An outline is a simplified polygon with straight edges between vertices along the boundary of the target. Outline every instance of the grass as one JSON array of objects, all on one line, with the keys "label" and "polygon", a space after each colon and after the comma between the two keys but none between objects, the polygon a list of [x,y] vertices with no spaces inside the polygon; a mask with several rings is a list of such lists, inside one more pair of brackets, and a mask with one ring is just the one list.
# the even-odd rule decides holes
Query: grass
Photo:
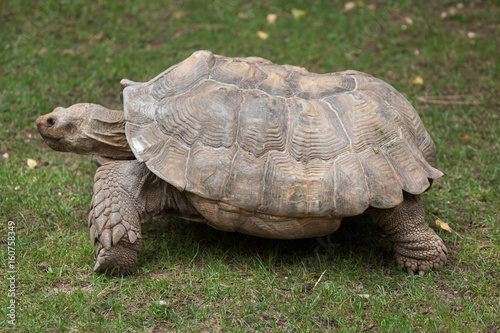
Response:
[{"label": "grass", "polygon": [[[404,1],[367,1],[346,13],[343,2],[319,1],[187,1],[156,2],[144,1],[6,1],[0,3],[0,73],[0,240],[2,255],[8,253],[8,220],[16,223],[16,328],[8,323],[8,279],[1,277],[0,331],[146,332],[175,331],[265,331],[496,332],[500,330],[499,282],[500,262],[500,132],[498,43],[500,7],[493,1],[463,1],[463,6],[450,2],[438,3],[427,1],[413,8]],[[120,109],[119,82],[123,77],[144,82],[200,48],[229,56],[261,56],[277,62],[304,66],[321,74],[351,68],[370,73],[391,83],[414,104],[438,148],[439,168],[446,173],[424,196],[428,222],[434,227],[436,218],[449,223],[453,231],[436,230],[451,251],[446,268],[415,278],[396,269],[390,242],[367,219],[351,218],[331,237],[342,246],[331,252],[317,251],[315,240],[278,241],[220,232],[205,226],[160,216],[144,224],[144,244],[137,273],[127,279],[92,274],[94,250],[88,238],[86,217],[91,198],[94,167],[89,158],[56,153],[45,147],[34,126],[35,118],[59,105],[66,106],[79,102],[93,102]],[[422,101],[419,97],[462,95],[446,104]],[[278,19],[274,25],[267,23],[266,14],[277,13]],[[308,12],[296,20],[291,13],[294,8]],[[259,39],[255,33],[260,30],[270,34],[267,40]],[[35,170],[27,167],[28,157],[39,163]],[[3,260],[2,269],[8,277],[8,262]],[[423,84],[412,84],[416,77],[423,78]]]}]

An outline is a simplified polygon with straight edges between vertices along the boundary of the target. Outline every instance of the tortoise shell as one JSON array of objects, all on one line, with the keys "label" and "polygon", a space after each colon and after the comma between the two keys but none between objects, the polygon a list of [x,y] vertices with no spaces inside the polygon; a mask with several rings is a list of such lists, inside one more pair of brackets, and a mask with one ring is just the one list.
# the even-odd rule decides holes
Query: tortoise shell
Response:
[{"label": "tortoise shell", "polygon": [[365,73],[349,71],[319,75],[295,66],[278,65],[261,58],[230,58],[199,50],[182,62],[173,66],[145,84],[122,80],[127,139],[137,159],[145,163],[152,172],[179,190],[201,198],[264,216],[287,217],[343,217],[361,214],[370,206],[378,208],[392,208],[403,201],[403,191],[418,195],[430,187],[430,179],[438,179],[444,174],[435,168],[436,160],[435,146],[416,112],[409,102],[390,85]]}]

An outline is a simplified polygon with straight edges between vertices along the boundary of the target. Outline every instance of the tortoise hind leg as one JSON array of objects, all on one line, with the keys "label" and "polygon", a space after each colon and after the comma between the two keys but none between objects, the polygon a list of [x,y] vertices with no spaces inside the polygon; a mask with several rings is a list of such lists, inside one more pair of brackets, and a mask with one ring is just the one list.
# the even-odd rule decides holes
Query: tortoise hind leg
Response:
[{"label": "tortoise hind leg", "polygon": [[97,261],[93,270],[100,273],[107,272],[113,274],[129,274],[135,270],[137,263],[137,255],[142,245],[141,224],[148,218],[156,214],[163,208],[166,198],[166,185],[147,169],[143,163],[135,161],[117,161],[105,163],[97,170],[94,181],[94,191],[89,218],[90,237],[94,245],[96,240],[100,242],[96,253]]},{"label": "tortoise hind leg", "polygon": [[416,273],[423,275],[426,270],[432,269],[436,269],[445,265],[447,260],[447,249],[442,240],[428,225],[425,221],[425,211],[420,202],[420,196],[411,194],[404,192],[404,201],[399,205],[390,209],[379,209],[370,207],[366,212],[378,226],[380,226],[391,238],[394,243],[395,256],[398,267],[405,269],[411,274]]}]

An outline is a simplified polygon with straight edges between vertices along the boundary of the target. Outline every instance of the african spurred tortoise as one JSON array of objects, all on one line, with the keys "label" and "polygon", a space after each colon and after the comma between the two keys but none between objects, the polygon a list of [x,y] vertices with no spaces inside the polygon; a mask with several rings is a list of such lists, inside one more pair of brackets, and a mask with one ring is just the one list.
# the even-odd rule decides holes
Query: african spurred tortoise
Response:
[{"label": "african spurred tortoise", "polygon": [[76,104],[67,109],[57,108],[51,113],[37,119],[38,130],[48,145],[55,150],[102,156],[108,160],[96,172],[89,222],[92,242],[99,241],[95,271],[127,274],[135,270],[142,242],[141,223],[162,211],[175,211],[186,219],[200,220],[218,229],[277,239],[307,238],[330,234],[338,228],[342,218],[366,213],[389,235],[394,243],[397,265],[413,273],[443,266],[447,259],[447,250],[443,242],[425,222],[420,196],[443,173],[436,169],[436,154],[434,144],[413,107],[390,85],[367,74],[352,70],[320,75],[295,66],[279,65],[258,57],[230,58],[199,50],[182,62],[169,68],[149,82],[143,83],[121,80],[124,111],[110,110],[95,104]]}]

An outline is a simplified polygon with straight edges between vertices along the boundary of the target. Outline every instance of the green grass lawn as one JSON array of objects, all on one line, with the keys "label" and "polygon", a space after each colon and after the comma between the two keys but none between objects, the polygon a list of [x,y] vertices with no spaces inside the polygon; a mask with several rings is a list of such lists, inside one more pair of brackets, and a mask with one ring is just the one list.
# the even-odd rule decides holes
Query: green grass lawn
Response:
[{"label": "green grass lawn", "polygon": [[[500,163],[499,6],[496,1],[422,2],[415,8],[402,1],[359,1],[354,9],[345,11],[344,2],[320,1],[85,1],[79,0],[41,1],[7,0],[0,3],[0,239],[2,258],[0,289],[0,331],[43,332],[277,331],[311,332],[328,331],[355,332],[498,332],[500,328]],[[446,173],[424,196],[428,222],[445,241],[450,253],[446,268],[415,278],[396,268],[389,240],[365,218],[348,219],[331,239],[342,246],[332,251],[318,250],[316,240],[278,241],[222,232],[162,215],[143,225],[144,246],[139,256],[139,270],[127,279],[93,274],[94,250],[88,236],[87,219],[95,170],[90,158],[58,153],[47,148],[35,129],[35,118],[57,107],[82,102],[99,103],[111,108],[121,108],[119,80],[147,81],[200,48],[228,56],[260,56],[281,64],[299,65],[320,73],[354,69],[367,72],[394,85],[415,106],[438,148],[439,169]],[[14,221],[16,297],[9,297],[9,221]],[[11,300],[15,300],[16,326],[8,324]],[[452,233],[436,227],[436,219],[449,223]],[[267,14],[278,14],[274,25],[266,21]],[[27,159],[36,160],[36,169],[28,168]],[[257,37],[258,30],[267,33],[267,40]]]}]

